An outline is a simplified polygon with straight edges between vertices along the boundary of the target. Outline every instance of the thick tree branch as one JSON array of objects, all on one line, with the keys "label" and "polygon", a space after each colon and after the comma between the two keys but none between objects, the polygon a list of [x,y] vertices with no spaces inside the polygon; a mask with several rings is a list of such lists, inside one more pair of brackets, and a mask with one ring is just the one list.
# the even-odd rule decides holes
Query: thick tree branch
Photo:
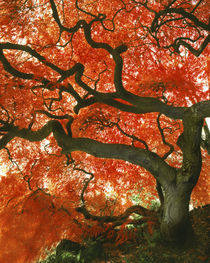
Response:
[{"label": "thick tree branch", "polygon": [[157,13],[156,14],[151,26],[151,31],[153,32],[163,24],[158,24],[158,21],[161,16],[165,16],[168,14],[174,14],[172,13],[178,14],[183,16],[183,18],[186,18],[193,22],[196,26],[200,27],[205,30],[209,31],[210,29],[210,25],[203,22],[199,20],[196,16],[191,13],[186,11],[182,8],[167,8]]},{"label": "thick tree branch", "polygon": [[[33,49],[28,46],[17,44],[15,44],[7,42],[8,43],[0,43],[0,52],[1,50],[0,56],[1,54],[0,59],[1,59],[3,64],[6,64],[5,57],[3,54],[3,49],[14,50],[19,50],[24,51],[31,55],[32,56],[37,59],[45,65],[49,67],[53,70],[57,72],[61,75],[65,74],[65,71],[61,69],[54,64],[46,60],[46,58],[42,56]],[[28,78],[29,80],[29,76],[33,74],[26,74],[28,75],[29,75]],[[7,60],[7,64],[9,63]],[[21,75],[20,77],[22,78]],[[27,73],[23,73],[25,74]]]},{"label": "thick tree branch", "polygon": [[[117,108],[123,111],[137,113],[160,112],[165,115],[174,119],[182,119],[185,108],[183,107],[176,107],[170,106],[166,104],[155,98],[144,97],[140,97],[131,93],[126,91],[125,94],[111,93],[101,93],[96,91],[92,89],[86,84],[82,80],[84,70],[84,66],[79,63],[75,64],[71,69],[65,71],[59,68],[53,64],[48,62],[40,55],[34,50],[29,47],[21,45],[8,43],[3,43],[5,44],[0,44],[0,59],[6,71],[10,73],[14,76],[19,77],[25,79],[34,79],[41,82],[49,88],[50,81],[44,78],[40,78],[36,79],[36,76],[33,74],[24,73],[14,68],[9,62],[6,58],[3,53],[3,49],[14,49],[21,50],[27,52],[35,57],[40,61],[60,74],[61,74],[61,79],[60,77],[59,82],[61,82],[66,78],[75,74],[75,79],[78,85],[79,85],[90,94],[94,96],[94,98],[83,100],[76,92],[69,83],[68,87],[61,86],[59,91],[59,95],[62,99],[62,92],[64,91],[70,93],[78,102],[78,106],[75,108],[76,112],[83,107],[87,107],[87,106],[97,102],[101,102]],[[119,61],[119,66],[116,66],[115,74],[120,76],[118,80],[117,76],[114,82],[121,83],[122,67],[122,59],[120,56]],[[130,105],[125,104],[116,100],[117,98],[121,98],[130,103]],[[116,49],[117,50],[121,48],[121,46]]]},{"label": "thick tree branch", "polygon": [[[78,104],[75,109],[76,113],[80,109],[96,102],[101,102],[117,108],[123,111],[136,113],[138,114],[152,112],[159,112],[173,119],[182,119],[185,108],[181,107],[176,107],[170,106],[154,98],[142,98],[126,91],[123,86],[122,81],[122,73],[123,61],[120,54],[128,49],[126,46],[122,45],[114,49],[109,45],[105,43],[95,42],[91,36],[91,27],[94,22],[104,20],[101,16],[93,19],[88,25],[85,20],[80,20],[73,28],[67,28],[61,25],[56,6],[53,0],[50,0],[53,16],[61,31],[66,31],[72,33],[77,31],[82,27],[84,31],[85,37],[90,46],[97,49],[99,48],[104,49],[112,56],[115,62],[114,82],[116,89],[116,93],[107,94],[98,92],[92,89],[86,84],[82,80],[84,70],[84,66],[82,64],[78,63],[68,70],[63,70],[52,63],[47,62],[45,58],[29,47],[17,44],[5,43],[0,44],[0,59],[5,69],[13,75],[25,79],[35,79],[35,75],[21,72],[12,67],[8,60],[6,58],[3,53],[3,49],[15,49],[24,51],[30,54],[44,64],[61,75],[59,82],[61,82],[68,77],[75,74],[75,79],[76,83],[90,94],[94,97],[85,100],[80,97],[70,84],[67,88],[63,87],[62,86],[59,92],[59,100],[62,95],[62,91],[68,92],[75,97],[78,102]],[[125,104],[116,100],[118,97],[130,103],[130,105]],[[50,82],[44,79],[40,80],[45,84]]]},{"label": "thick tree branch", "polygon": [[201,102],[196,104],[191,107],[185,112],[183,121],[184,131],[180,136],[177,143],[180,147],[183,153],[183,164],[181,170],[181,176],[178,175],[178,181],[190,181],[194,187],[195,183],[196,184],[200,174],[202,162],[200,144],[201,146],[201,134],[203,123],[204,117],[210,117],[210,101]]},{"label": "thick tree branch", "polygon": [[[198,49],[196,49],[187,42],[185,41],[196,42],[202,37],[204,38],[201,33],[202,30],[209,32],[210,30],[210,23],[205,23],[200,20],[193,14],[196,9],[201,2],[200,0],[190,13],[181,7],[174,7],[176,8],[171,7],[173,3],[177,1],[172,1],[166,8],[158,12],[155,12],[155,16],[153,20],[149,31],[152,36],[154,37],[157,42],[158,46],[160,46],[159,40],[157,36],[152,35],[152,32],[153,33],[157,34],[160,30],[160,28],[164,25],[168,25],[169,27],[170,22],[173,22],[177,20],[183,20],[183,26],[186,27],[186,25],[191,28],[195,29],[197,32],[198,36],[196,39],[192,39],[187,37],[184,37],[176,38],[171,45],[168,45],[163,48],[165,48],[169,49],[170,47],[174,47],[175,52],[179,53],[179,48],[181,45],[185,47],[193,54],[198,57],[203,51],[207,46],[210,41],[210,35],[206,36],[203,42]],[[179,16],[174,18],[174,14]],[[167,18],[169,16],[173,18],[167,19]]]},{"label": "thick tree branch", "polygon": [[[113,222],[118,222],[127,219],[130,215],[134,213],[145,216],[151,216],[155,217],[156,213],[145,208],[141,206],[137,205],[136,206],[132,206],[125,210],[125,212],[118,216],[99,216],[90,214],[89,212],[84,206],[76,208],[76,211],[82,213],[86,219],[91,219],[95,221],[106,223]],[[120,222],[121,224],[123,223],[121,222]]]},{"label": "thick tree branch", "polygon": [[[64,27],[61,23],[54,0],[50,0],[53,16],[61,31],[65,31],[71,33],[76,32],[81,28],[83,28],[86,40],[91,47],[95,49],[103,49],[107,51],[113,58],[115,62],[114,78],[114,82],[116,90],[121,94],[126,94],[126,92],[123,86],[122,81],[122,74],[123,62],[122,58],[120,54],[126,51],[127,51],[127,46],[123,45],[121,45],[114,49],[108,44],[107,43],[99,42],[94,41],[92,37],[91,36],[91,26],[92,26],[94,22],[101,22],[105,19],[105,15],[101,14],[100,14],[96,17],[88,24],[85,20],[81,20],[77,22],[76,26],[75,26],[71,28]],[[79,81],[79,79],[76,80]],[[84,85],[84,83],[81,84]]]},{"label": "thick tree branch", "polygon": [[39,130],[35,131],[28,129],[20,129],[12,124],[8,128],[8,133],[1,138],[0,143],[0,149],[4,148],[9,141],[16,137],[24,138],[29,141],[40,141],[47,137],[52,131],[58,145],[62,148],[64,154],[68,154],[75,151],[83,151],[96,157],[101,158],[108,158],[124,160],[134,164],[139,165],[143,167],[149,171],[162,185],[166,185],[175,179],[175,169],[171,167],[160,157],[156,154],[146,149],[142,149],[136,148],[132,146],[121,144],[110,144],[102,143],[92,139],[84,138],[72,138],[66,134],[61,124],[58,121],[54,120],[50,121]]},{"label": "thick tree branch", "polygon": [[[0,149],[4,148],[9,141],[16,137],[24,138],[30,141],[40,141],[47,137],[52,131],[58,145],[62,148],[64,154],[68,154],[74,151],[83,151],[96,157],[101,158],[108,158],[124,160],[143,167],[147,170],[160,182],[163,187],[169,184],[175,180],[176,174],[175,169],[171,167],[160,157],[156,154],[146,149],[140,149],[132,146],[121,144],[110,144],[102,143],[92,139],[84,138],[72,138],[66,134],[62,126],[58,121],[54,120],[55,121],[50,121],[39,130],[35,131],[28,129],[20,129],[12,124],[7,124],[7,134],[3,135],[0,141]],[[179,145],[180,145],[183,152],[183,166],[182,171],[186,170],[189,175],[193,174],[193,178],[198,178],[201,166],[200,141],[201,143],[201,130],[204,117],[210,117],[210,101],[204,101],[206,102],[201,102],[194,105],[186,111],[184,118],[184,132],[181,137]]]},{"label": "thick tree branch", "polygon": [[172,45],[173,46],[175,51],[179,53],[179,48],[181,45],[185,47],[193,54],[198,57],[199,57],[199,56],[207,46],[210,41],[210,35],[208,35],[198,49],[193,48],[190,44],[183,40],[182,39],[174,42]]},{"label": "thick tree branch", "polygon": [[173,168],[168,165],[157,155],[145,149],[136,148],[132,146],[120,144],[107,144],[96,141],[91,139],[85,138],[73,138],[69,143],[64,151],[64,152],[83,151],[92,155],[96,157],[103,158],[108,158],[124,160],[134,164],[139,165],[143,167],[149,171],[164,184],[165,178],[162,179],[164,172],[168,171],[169,176],[168,180],[170,181],[173,180],[173,176],[174,172]]}]

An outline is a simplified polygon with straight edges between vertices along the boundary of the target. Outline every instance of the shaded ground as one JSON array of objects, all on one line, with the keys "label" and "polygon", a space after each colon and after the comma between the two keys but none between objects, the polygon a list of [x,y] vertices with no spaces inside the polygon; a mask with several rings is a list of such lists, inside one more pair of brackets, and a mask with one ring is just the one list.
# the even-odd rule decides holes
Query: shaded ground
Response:
[{"label": "shaded ground", "polygon": [[[196,237],[196,241],[194,244],[193,248],[187,249],[179,248],[175,249],[171,247],[167,247],[165,243],[164,245],[161,241],[158,231],[154,232],[154,233],[151,237],[147,231],[143,232],[136,244],[131,244],[127,243],[123,245],[117,247],[111,243],[105,245],[103,259],[99,260],[93,260],[92,263],[203,263],[207,263],[210,257],[209,249],[210,217],[210,205],[204,207],[192,210],[190,214],[194,229]],[[56,262],[55,255],[51,255],[49,258],[39,263],[50,263],[79,262],[67,260]],[[84,261],[78,261],[82,263],[86,261]]]}]

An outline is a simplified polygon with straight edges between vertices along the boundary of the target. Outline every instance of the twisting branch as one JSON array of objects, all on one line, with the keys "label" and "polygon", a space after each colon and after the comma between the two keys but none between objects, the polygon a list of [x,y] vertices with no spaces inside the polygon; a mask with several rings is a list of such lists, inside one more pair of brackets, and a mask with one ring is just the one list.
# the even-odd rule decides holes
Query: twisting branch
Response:
[{"label": "twisting branch", "polygon": [[[162,102],[158,99],[146,97],[140,97],[129,92],[126,92],[122,84],[122,73],[123,61],[120,54],[126,51],[127,47],[122,45],[114,49],[106,43],[99,43],[94,41],[91,37],[91,23],[87,24],[84,20],[77,22],[83,26],[86,39],[92,48],[100,48],[104,49],[111,54],[115,62],[114,83],[117,91],[113,93],[104,93],[98,92],[94,89],[90,88],[82,79],[84,71],[84,65],[78,63],[68,70],[63,70],[51,63],[46,61],[44,57],[39,54],[34,50],[27,46],[17,44],[7,43],[0,44],[0,59],[6,71],[17,77],[24,79],[35,80],[42,83],[44,85],[37,87],[52,90],[58,88],[59,90],[59,98],[48,98],[51,102],[49,107],[46,106],[48,110],[52,110],[52,105],[53,101],[60,101],[62,98],[62,92],[67,92],[73,96],[77,100],[78,104],[75,108],[76,114],[82,108],[93,104],[97,102],[101,102],[127,112],[140,113],[153,112],[160,111],[170,118],[182,118],[185,108],[183,107],[173,107]],[[15,49],[24,51],[31,54],[41,62],[61,75],[57,83],[53,83],[43,77],[42,78],[38,77],[34,74],[24,73],[14,68],[3,54],[3,49]],[[86,99],[82,99],[69,83],[67,87],[59,84],[68,77],[75,75],[75,82],[92,96],[93,94],[93,97]],[[129,105],[116,100],[118,97],[130,103]],[[38,88],[33,86],[32,90]],[[77,31],[80,27],[76,27]]]},{"label": "twisting branch", "polygon": [[94,179],[94,174],[90,172],[88,172],[85,170],[81,168],[77,168],[76,166],[72,169],[74,170],[82,172],[88,175],[90,175],[90,178],[86,178],[84,181],[84,186],[81,193],[80,198],[82,202],[82,206],[85,206],[84,194],[90,182],[90,181]]},{"label": "twisting branch", "polygon": [[[18,137],[26,139],[30,141],[40,141],[44,139],[52,132],[57,143],[62,149],[62,154],[68,154],[74,151],[83,151],[92,155],[96,157],[103,158],[121,159],[129,162],[143,167],[149,171],[161,184],[163,187],[167,187],[167,185],[174,181],[177,173],[176,169],[167,164],[164,160],[155,153],[150,151],[146,149],[137,148],[129,145],[119,144],[112,144],[102,143],[97,141],[93,139],[85,138],[72,138],[67,134],[62,126],[58,120],[52,120],[47,123],[40,129],[36,131],[33,131],[29,129],[21,129],[13,124],[7,124],[7,132],[0,140],[0,149],[4,148],[14,137]],[[192,108],[189,108],[188,112],[194,111],[196,108],[196,117],[200,120],[205,117],[208,117],[210,113],[209,110],[209,101],[205,101],[195,104]]]},{"label": "twisting branch", "polygon": [[[193,42],[197,42],[201,37],[205,38],[201,35],[200,30],[202,30],[208,32],[210,31],[210,23],[207,24],[200,20],[193,14],[194,12],[198,7],[201,2],[200,0],[190,13],[181,7],[172,7],[172,4],[176,2],[177,1],[173,1],[164,9],[155,13],[155,16],[152,23],[149,31],[152,36],[156,39],[158,46],[159,44],[159,40],[157,36],[157,34],[163,25],[167,25],[171,22],[178,20],[183,20],[183,23],[187,24],[189,27],[193,28],[197,31],[198,35],[197,39],[193,39],[186,37],[184,37],[176,38],[171,45],[168,45],[163,48],[171,49],[169,47],[173,47],[175,52],[180,53],[179,48],[181,45],[185,47],[193,54],[198,57],[203,51],[207,46],[210,41],[210,35],[208,34],[198,49],[196,49],[187,42],[188,41]],[[168,16],[173,17],[169,19],[164,19]],[[173,14],[178,15],[182,17],[175,17]],[[155,33],[155,38],[154,35],[154,34],[151,33]]]},{"label": "twisting branch", "polygon": [[172,45],[174,48],[175,52],[179,53],[179,47],[182,45],[186,47],[191,53],[198,57],[203,51],[207,46],[210,41],[210,35],[208,35],[198,49],[193,48],[190,44],[185,41],[181,39],[177,41],[175,41]]},{"label": "twisting branch", "polygon": [[72,116],[68,114],[62,115],[55,115],[47,111],[43,110],[36,110],[35,113],[40,113],[44,114],[48,117],[52,119],[61,119],[59,120],[63,119],[67,119],[71,120],[73,118]]},{"label": "twisting branch", "polygon": [[[159,29],[162,25],[161,22],[159,25],[158,20],[162,17],[160,16],[165,16],[169,14],[178,14],[183,16],[183,18],[186,18],[193,22],[196,26],[200,27],[204,30],[210,31],[209,30],[209,24],[207,24],[199,20],[196,16],[191,13],[186,11],[182,8],[166,8],[166,9],[159,11],[161,12],[156,13],[155,17],[151,25],[151,31],[154,32],[154,31]],[[168,21],[164,22],[165,23]]]},{"label": "twisting branch", "polygon": [[[210,37],[208,33],[210,30],[210,23],[206,23],[198,19],[198,18],[194,13],[203,0],[200,0],[191,11],[186,10],[178,5],[176,8],[175,4],[178,0],[169,1],[168,6],[163,6],[164,8],[158,12],[154,10],[148,6],[148,0],[142,2],[135,1],[137,0],[132,0],[132,2],[145,7],[147,10],[155,15],[150,27],[144,26],[144,28],[147,28],[148,33],[154,38],[156,42],[158,47],[161,47],[160,42],[158,35],[160,32],[160,28],[163,26],[173,27],[174,26],[169,24],[172,22],[179,21],[183,20],[183,26],[180,25],[179,28],[186,28],[186,25],[196,30],[199,36],[195,39],[192,39],[188,37],[181,37],[174,40],[172,44],[163,46],[163,48],[168,49],[173,48],[175,52],[180,53],[179,48],[181,45],[185,47],[193,54],[198,57],[204,50],[207,46],[210,40]],[[208,35],[207,35],[202,43],[198,49],[196,49],[188,43],[188,41],[193,42],[198,42],[199,39],[204,38],[203,34],[201,34],[201,31],[206,31]]]},{"label": "twisting branch", "polygon": [[[137,96],[125,90],[122,81],[122,74],[123,62],[121,54],[127,50],[127,46],[121,45],[116,48],[112,48],[109,44],[102,42],[95,42],[91,35],[92,25],[97,22],[104,24],[105,15],[102,14],[94,15],[92,20],[88,23],[84,20],[79,20],[74,27],[67,27],[63,26],[60,20],[56,5],[54,0],[50,0],[50,3],[52,11],[52,16],[59,27],[61,32],[65,31],[69,33],[73,34],[82,28],[84,32],[85,39],[90,46],[95,49],[103,49],[111,55],[115,63],[114,76],[114,84],[117,92],[112,93],[101,93],[89,87],[82,79],[84,71],[84,65],[78,63],[68,70],[63,70],[46,59],[36,51],[30,47],[22,45],[9,43],[0,43],[0,59],[6,71],[15,76],[25,79],[32,79],[42,83],[45,87],[43,88],[49,88],[53,86],[50,81],[45,78],[38,78],[35,74],[22,72],[14,68],[5,56],[3,52],[4,49],[9,49],[25,51],[33,57],[37,59],[42,63],[56,72],[61,75],[57,83],[60,83],[67,78],[75,74],[75,82],[88,93],[92,96],[83,100],[70,84],[66,87],[61,85],[59,88],[59,98],[51,98],[50,106],[47,110],[52,110],[52,103],[56,100],[61,100],[63,91],[69,93],[76,99],[78,103],[74,110],[77,113],[82,108],[93,104],[97,102],[101,102],[127,112],[139,113],[154,112],[160,112],[171,118],[177,119],[180,118],[181,120],[186,109],[183,107],[173,107],[166,104],[157,99]],[[182,13],[184,18],[188,17],[193,21],[195,20],[194,15],[180,8],[172,8],[170,5],[158,13],[150,8],[147,1],[141,2],[133,1],[134,4],[142,5],[155,15],[150,31],[152,32],[152,29],[156,30],[157,26],[161,26],[158,21],[168,13],[173,14],[177,14]],[[199,50],[196,50],[182,39],[176,42],[174,48],[178,50],[180,45],[184,45],[192,52],[196,55],[200,54],[208,43],[210,38],[208,36],[201,46]],[[117,100],[119,98],[129,102],[129,105],[126,104]],[[126,9],[126,4],[122,1],[125,6],[122,7]],[[154,35],[155,39],[158,40],[157,36]]]},{"label": "twisting branch", "polygon": [[[91,47],[95,49],[103,49],[107,51],[113,58],[115,62],[115,68],[114,81],[116,89],[119,93],[125,94],[126,92],[123,86],[122,79],[122,67],[123,63],[121,55],[123,52],[127,51],[127,46],[123,45],[117,47],[117,48],[113,49],[109,44],[101,42],[95,42],[91,36],[91,29],[92,25],[96,22],[101,22],[105,19],[105,15],[101,14],[98,14],[98,16],[94,16],[94,18],[89,24],[84,20],[79,20],[75,26],[71,28],[64,27],[61,22],[58,13],[57,8],[54,2],[54,0],[50,0],[51,6],[53,12],[53,16],[61,31],[65,31],[70,33],[78,31],[81,28],[83,28],[86,40]],[[81,77],[79,74],[78,78],[76,73],[76,77],[75,79],[78,84],[82,87],[86,89],[88,87],[81,81]]]},{"label": "twisting branch", "polygon": [[97,18],[97,16],[87,11],[86,11],[80,7],[79,8],[78,0],[76,0],[75,4],[77,9],[86,14],[91,16],[95,18]]},{"label": "twisting branch", "polygon": [[144,140],[140,139],[134,135],[131,135],[127,133],[120,127],[118,122],[114,124],[118,129],[121,133],[130,138],[133,139],[132,145],[134,146],[134,141],[137,141],[141,143],[145,146],[145,149],[149,150],[149,148],[147,144]]},{"label": "twisting branch", "polygon": [[132,139],[132,144],[134,147],[134,142],[137,141],[141,143],[145,146],[145,149],[149,150],[147,143],[144,140],[140,139],[134,135],[131,135],[126,132],[121,128],[119,124],[120,120],[120,118],[119,117],[117,122],[114,122],[107,118],[106,117],[102,112],[100,112],[100,116],[93,116],[85,120],[83,124],[90,125],[88,124],[94,124],[98,125],[99,128],[102,129],[106,127],[107,128],[113,128],[115,125],[119,131],[124,135]]},{"label": "twisting branch", "polygon": [[76,208],[76,211],[82,213],[86,219],[89,219],[100,222],[101,223],[110,223],[110,222],[114,223],[118,225],[118,223],[122,224],[131,214],[135,213],[140,215],[145,216],[155,217],[156,213],[145,208],[139,205],[132,206],[125,210],[125,212],[118,216],[99,216],[91,214],[87,209],[86,206],[84,198],[84,194],[90,182],[94,177],[93,173],[85,171],[84,169],[78,168],[75,167],[74,170],[80,171],[85,173],[86,174],[90,175],[90,178],[87,179],[83,182],[85,183],[81,193],[80,198],[82,202],[82,206]]},{"label": "twisting branch", "polygon": [[158,128],[160,132],[163,143],[169,147],[170,148],[168,152],[163,155],[165,156],[161,157],[165,160],[174,150],[174,149],[173,145],[166,141],[165,139],[164,132],[164,127],[162,130],[160,123],[160,118],[161,114],[159,113],[157,118],[157,122]]},{"label": "twisting branch", "polygon": [[30,191],[34,191],[33,190],[31,186],[31,180],[33,176],[32,171],[32,170],[36,164],[38,160],[36,158],[34,161],[31,167],[30,171],[30,175],[26,174],[27,175],[24,175],[18,163],[14,160],[13,159],[9,150],[7,147],[5,147],[3,148],[7,151],[8,157],[8,158],[11,162],[12,164],[16,166],[19,172],[23,179],[27,184]]},{"label": "twisting branch", "polygon": [[36,164],[38,160],[36,159],[35,159],[31,167],[30,171],[31,175],[25,175],[23,178],[25,182],[27,182],[29,190],[32,191],[33,191],[32,187],[31,186],[31,180],[33,176],[32,171],[32,170]]}]

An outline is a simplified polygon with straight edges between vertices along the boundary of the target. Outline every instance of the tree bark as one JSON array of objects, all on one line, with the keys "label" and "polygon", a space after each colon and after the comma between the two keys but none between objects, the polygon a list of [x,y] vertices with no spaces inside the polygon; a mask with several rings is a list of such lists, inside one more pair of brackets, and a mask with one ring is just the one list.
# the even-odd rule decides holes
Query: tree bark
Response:
[{"label": "tree bark", "polygon": [[75,138],[66,133],[60,122],[56,120],[51,120],[38,130],[34,131],[30,129],[21,129],[13,124],[4,121],[0,121],[2,125],[1,130],[5,133],[0,140],[0,149],[2,149],[15,137],[23,138],[29,141],[41,141],[52,133],[57,143],[62,149],[62,154],[69,154],[75,151],[82,151],[92,155],[98,158],[107,158],[123,160],[139,166],[143,167],[152,174],[161,186],[164,194],[163,211],[163,215],[161,221],[161,232],[164,239],[168,241],[183,243],[191,239],[192,229],[189,217],[189,206],[190,196],[193,188],[196,184],[200,174],[202,162],[200,146],[201,140],[201,132],[203,124],[203,118],[210,115],[210,101],[206,101],[195,104],[185,112],[183,120],[184,131],[179,137],[177,144],[183,152],[183,160],[182,167],[178,169],[169,165],[166,161],[157,154],[146,149],[138,148],[129,145],[104,143],[88,138]]},{"label": "tree bark", "polygon": [[163,239],[173,243],[177,243],[181,245],[186,244],[191,240],[193,236],[193,232],[191,222],[189,216],[189,206],[190,196],[193,188],[192,183],[181,182],[177,185],[170,186],[165,190],[164,197],[163,213],[161,221],[161,232]]}]

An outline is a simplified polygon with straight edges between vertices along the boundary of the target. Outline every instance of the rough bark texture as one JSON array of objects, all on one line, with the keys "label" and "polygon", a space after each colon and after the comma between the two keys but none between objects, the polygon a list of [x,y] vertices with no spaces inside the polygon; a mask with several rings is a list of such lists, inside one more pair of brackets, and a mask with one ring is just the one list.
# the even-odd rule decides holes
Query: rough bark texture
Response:
[{"label": "rough bark texture", "polygon": [[163,210],[163,214],[161,222],[161,232],[164,239],[168,241],[175,242],[181,242],[181,243],[185,242],[188,237],[189,231],[191,228],[191,223],[189,219],[189,206],[190,196],[192,189],[192,184],[186,183],[181,183],[176,186],[172,185],[166,189],[165,194]]},{"label": "rough bark texture", "polygon": [[163,237],[169,241],[179,241],[186,237],[190,228],[189,215],[189,204],[191,192],[199,177],[201,168],[201,154],[200,150],[201,134],[201,130],[203,123],[203,115],[209,115],[209,102],[198,103],[198,109],[194,106],[185,112],[184,121],[184,133],[179,137],[178,143],[183,152],[183,164],[182,168],[177,170],[169,165],[161,158],[156,154],[146,149],[141,149],[126,145],[120,144],[107,144],[96,141],[92,139],[84,138],[73,138],[65,132],[61,124],[57,121],[50,121],[39,130],[35,131],[28,129],[19,129],[12,124],[5,124],[5,129],[9,132],[0,140],[0,145],[1,149],[5,147],[8,142],[15,137],[23,138],[32,141],[39,141],[45,139],[52,131],[58,145],[62,148],[64,154],[68,154],[74,151],[83,151],[100,158],[111,158],[124,160],[134,164],[142,166],[150,172],[162,186],[164,194],[163,216],[161,220],[161,230]]},{"label": "rough bark texture", "polygon": [[[146,97],[133,94],[124,87],[122,79],[123,65],[123,58],[122,54],[128,50],[127,45],[121,44],[114,48],[110,44],[94,40],[92,32],[96,23],[101,26],[106,16],[104,14],[92,15],[92,20],[80,20],[72,27],[63,25],[57,8],[58,3],[50,0],[49,5],[53,20],[61,34],[65,32],[73,36],[80,30],[84,34],[85,44],[90,46],[94,50],[101,50],[109,55],[113,60],[113,84],[116,91],[108,93],[101,92],[85,83],[84,76],[85,66],[81,63],[76,63],[71,67],[65,70],[50,62],[37,51],[28,45],[24,45],[5,42],[0,42],[0,61],[5,71],[14,77],[23,80],[33,80],[45,90],[49,91],[52,87],[56,89],[44,73],[43,77],[38,77],[28,69],[25,74],[23,68],[15,66],[9,61],[8,54],[11,51],[25,52],[41,65],[45,66],[58,76],[56,84],[60,84],[58,90],[59,98],[51,99],[51,106],[47,107],[46,115],[55,119],[47,122],[43,127],[36,131],[29,128],[21,129],[15,125],[15,121],[0,120],[0,150],[5,148],[10,141],[17,137],[22,138],[31,142],[43,140],[52,133],[58,145],[62,149],[62,153],[67,155],[75,151],[82,151],[100,158],[120,159],[145,168],[158,182],[163,205],[163,215],[161,221],[161,229],[163,237],[170,241],[179,241],[184,238],[190,229],[189,214],[189,202],[192,189],[196,184],[200,174],[202,162],[200,146],[201,142],[201,131],[205,117],[210,117],[210,101],[204,101],[197,103],[190,107],[181,107],[168,103],[163,93],[161,98]],[[183,163],[181,169],[176,169],[168,164],[165,160],[169,154],[163,158],[147,148],[143,149],[124,144],[102,143],[96,140],[87,138],[72,138],[70,129],[71,125],[67,126],[68,135],[58,120],[60,116],[55,116],[51,107],[54,101],[61,101],[63,92],[74,97],[77,104],[74,109],[76,115],[81,109],[97,103],[106,104],[122,111],[138,114],[157,112],[173,119],[179,119],[183,121],[184,130],[177,143],[183,154]],[[159,12],[152,9],[147,1],[131,1],[144,7],[155,16],[150,26],[143,26],[144,30],[148,29],[148,34],[157,32],[166,22],[162,19],[172,14],[177,14],[183,16],[179,19],[189,20],[188,26],[197,27],[208,31],[210,26],[203,22],[192,13],[196,10],[189,12],[181,8],[171,6],[177,1],[172,1]],[[164,50],[172,48],[178,53],[180,45],[198,57],[210,41],[208,35],[197,51],[189,43],[197,41],[183,37],[177,38],[170,46],[164,46]],[[73,84],[63,85],[62,81],[72,78]],[[74,86],[78,86],[86,95],[82,97]],[[160,47],[158,34],[152,36]],[[169,146],[164,139],[162,134],[162,141]],[[48,104],[46,99],[44,107]],[[77,11],[82,10],[77,7]],[[65,119],[70,119],[68,115]]]}]

